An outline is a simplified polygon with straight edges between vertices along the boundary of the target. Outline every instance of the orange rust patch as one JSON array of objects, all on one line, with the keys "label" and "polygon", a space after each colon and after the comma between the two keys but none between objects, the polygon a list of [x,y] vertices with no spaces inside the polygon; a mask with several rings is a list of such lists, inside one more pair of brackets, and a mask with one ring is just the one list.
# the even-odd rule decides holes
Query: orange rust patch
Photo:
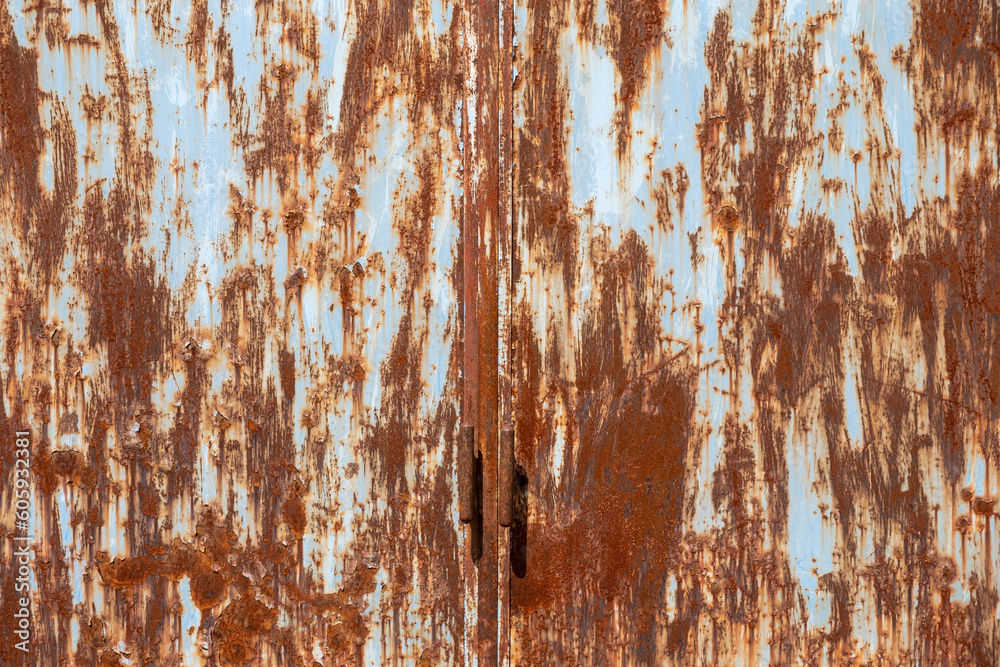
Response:
[{"label": "orange rust patch", "polygon": [[139,556],[134,558],[117,558],[109,563],[99,566],[99,571],[105,583],[110,586],[120,589],[126,589],[134,587],[142,583],[156,572],[156,565],[148,556]]},{"label": "orange rust patch", "polygon": [[297,537],[301,538],[305,531],[307,521],[306,512],[306,508],[303,502],[297,498],[292,498],[285,502],[283,509],[283,516],[286,523],[292,531]]},{"label": "orange rust patch", "polygon": [[269,607],[255,598],[245,596],[228,605],[224,608],[212,633],[215,650],[222,664],[243,665],[258,655],[261,635],[268,633],[273,629],[277,618],[277,610]]}]

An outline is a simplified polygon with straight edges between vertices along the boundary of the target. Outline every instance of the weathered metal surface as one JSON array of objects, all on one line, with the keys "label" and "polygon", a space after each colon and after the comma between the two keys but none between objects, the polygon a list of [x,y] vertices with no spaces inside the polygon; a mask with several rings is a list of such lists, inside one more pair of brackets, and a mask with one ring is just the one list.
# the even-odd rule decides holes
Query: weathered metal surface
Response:
[{"label": "weathered metal surface", "polygon": [[[758,664],[1000,664],[995,511],[998,444],[1000,269],[997,119],[1000,16],[990,1],[693,3],[634,0],[248,2],[6,3],[0,9],[0,213],[3,217],[0,452],[5,553],[0,563],[2,664],[402,664]],[[31,431],[32,639],[29,657],[14,649],[15,431]]]},{"label": "weathered metal surface", "polygon": [[998,341],[997,83],[1000,19],[992,2],[790,2],[717,3],[580,0],[571,4],[526,0],[517,6],[514,192],[519,273],[516,305],[516,457],[526,471],[525,517],[514,521],[512,592],[512,664],[740,664],[991,665],[1000,663],[995,516],[1000,349]]},{"label": "weathered metal surface", "polygon": [[[268,2],[9,2],[0,9],[0,211],[3,217],[3,515],[5,543],[1,663],[50,665],[347,664],[465,664],[477,645],[476,575],[457,513],[453,460],[461,396],[461,244],[466,63],[463,6],[446,1]],[[34,487],[30,529],[34,537],[32,654],[25,657],[13,648],[13,433],[24,426],[32,432]]]}]

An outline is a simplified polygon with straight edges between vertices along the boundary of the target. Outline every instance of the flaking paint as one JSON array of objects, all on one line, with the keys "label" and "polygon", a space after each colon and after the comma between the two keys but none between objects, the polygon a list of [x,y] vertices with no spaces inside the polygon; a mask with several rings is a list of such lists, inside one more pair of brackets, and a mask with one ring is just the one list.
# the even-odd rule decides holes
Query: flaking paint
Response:
[{"label": "flaking paint", "polygon": [[[437,2],[95,2],[3,5],[0,15],[0,205],[7,232],[3,248],[2,437],[28,426],[34,442],[35,664],[996,664],[998,657],[995,517],[998,377],[997,11],[988,1],[864,3],[624,1],[463,3]],[[478,432],[486,500],[479,546],[457,519],[453,445],[467,409]],[[496,528],[496,436],[512,420],[517,465],[514,526]],[[467,266],[461,236],[476,230],[476,265]],[[12,534],[10,483],[3,489],[5,533]],[[8,635],[13,602],[5,594],[0,627]],[[11,449],[0,460],[12,476]]]}]

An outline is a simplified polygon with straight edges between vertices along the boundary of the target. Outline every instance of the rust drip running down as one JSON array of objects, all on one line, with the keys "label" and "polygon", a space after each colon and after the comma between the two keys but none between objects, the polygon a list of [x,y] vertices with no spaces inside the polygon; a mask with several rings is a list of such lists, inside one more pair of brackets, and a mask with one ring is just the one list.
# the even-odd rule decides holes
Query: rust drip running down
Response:
[{"label": "rust drip running down", "polygon": [[726,205],[721,208],[717,215],[718,222],[725,235],[725,246],[726,254],[727,272],[731,273],[735,271],[734,260],[734,245],[735,235],[739,228],[739,217],[734,207],[730,205]]}]

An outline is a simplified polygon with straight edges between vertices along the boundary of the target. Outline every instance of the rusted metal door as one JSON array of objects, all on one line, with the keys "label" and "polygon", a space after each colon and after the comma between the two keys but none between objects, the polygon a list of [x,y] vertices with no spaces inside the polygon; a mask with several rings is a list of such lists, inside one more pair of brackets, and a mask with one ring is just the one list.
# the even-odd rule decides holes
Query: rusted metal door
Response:
[{"label": "rusted metal door", "polygon": [[0,662],[4,665],[747,665],[751,664],[992,665],[1000,663],[995,518],[1000,382],[997,110],[1000,19],[988,0],[896,2],[468,1],[430,0],[39,2],[0,3],[0,292],[2,523]]},{"label": "rusted metal door", "polygon": [[513,304],[511,309],[517,476],[510,549],[511,663],[516,665],[999,664],[996,521],[998,391],[1000,387],[997,134],[998,15],[992,2],[709,2],[521,0],[514,10]]},{"label": "rusted metal door", "polygon": [[[497,196],[472,184],[496,182],[496,126],[487,113],[496,59],[486,8],[445,1],[248,2],[238,0],[5,2],[0,4],[0,213],[2,217],[2,496],[4,543],[0,663],[42,665],[469,665],[478,652],[496,657],[496,521],[485,542],[493,578],[477,562],[458,518],[454,454],[461,413],[463,218],[477,224]],[[30,546],[25,651],[14,640],[21,626],[18,548]],[[18,466],[22,449],[32,475],[23,490]],[[492,143],[470,140],[492,121]]]}]

